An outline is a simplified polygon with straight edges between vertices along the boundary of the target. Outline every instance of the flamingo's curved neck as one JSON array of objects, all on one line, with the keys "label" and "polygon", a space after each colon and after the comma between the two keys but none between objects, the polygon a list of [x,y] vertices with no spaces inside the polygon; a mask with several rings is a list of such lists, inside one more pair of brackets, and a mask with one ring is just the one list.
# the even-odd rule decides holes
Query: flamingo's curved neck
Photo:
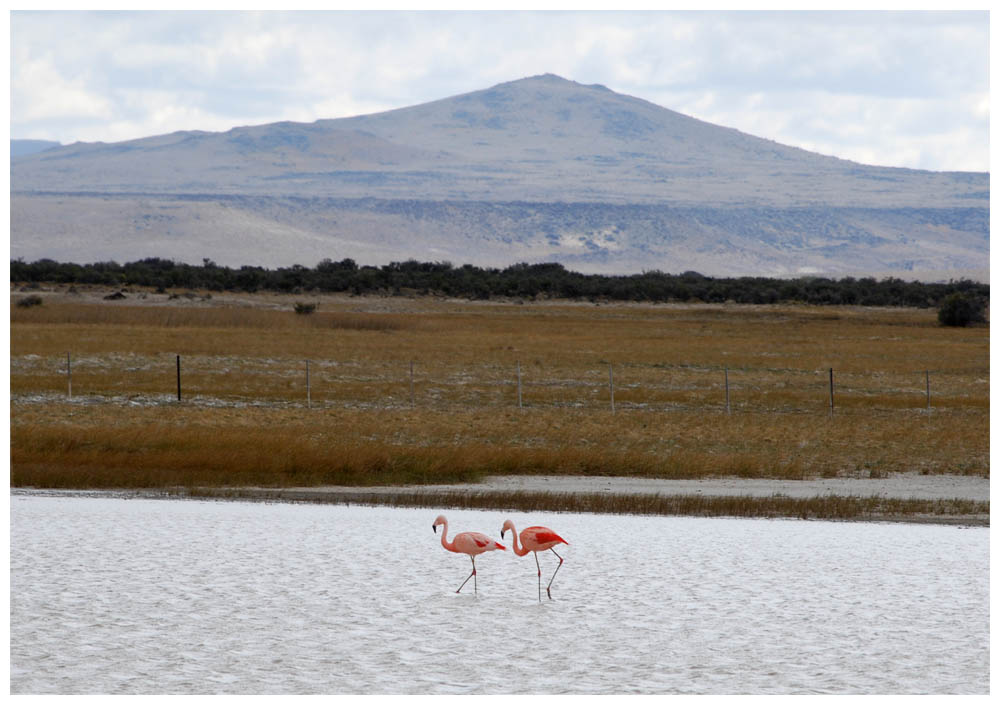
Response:
[{"label": "flamingo's curved neck", "polygon": [[448,542],[447,540],[448,524],[446,520],[441,526],[442,530],[441,537],[441,544],[445,549],[449,551],[456,552],[454,546],[454,542]]},{"label": "flamingo's curved neck", "polygon": [[519,556],[525,556],[529,551],[528,549],[520,545],[518,539],[518,534],[516,530],[512,526],[511,530],[512,536],[512,547],[515,554]]}]

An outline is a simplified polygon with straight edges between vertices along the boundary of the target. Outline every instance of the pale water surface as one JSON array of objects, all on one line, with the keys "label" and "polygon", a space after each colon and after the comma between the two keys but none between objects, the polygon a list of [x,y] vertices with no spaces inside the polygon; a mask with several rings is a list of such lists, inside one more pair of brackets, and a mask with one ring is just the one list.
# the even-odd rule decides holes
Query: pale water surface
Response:
[{"label": "pale water surface", "polygon": [[[387,508],[158,500],[14,493],[11,498],[11,693],[987,693],[989,689],[989,529],[915,525],[510,513],[517,525],[547,524],[569,540],[551,600],[539,605],[534,559],[497,551],[477,559],[479,595],[453,592],[471,570],[467,556],[445,552],[430,527],[437,511]],[[446,511],[452,532],[477,529],[498,538],[504,511]],[[541,558],[546,582],[557,561],[550,552]]]}]

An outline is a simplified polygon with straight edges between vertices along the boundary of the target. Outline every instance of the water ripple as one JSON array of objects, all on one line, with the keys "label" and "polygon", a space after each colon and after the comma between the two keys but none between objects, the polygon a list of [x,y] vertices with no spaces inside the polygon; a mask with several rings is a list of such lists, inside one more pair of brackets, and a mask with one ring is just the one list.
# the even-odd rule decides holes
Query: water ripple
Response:
[{"label": "water ripple", "polygon": [[[547,523],[570,541],[550,600],[538,603],[534,559],[496,551],[477,559],[479,595],[454,592],[471,568],[466,556],[444,552],[429,527],[435,512],[407,509],[151,500],[14,494],[11,500],[11,693],[398,693],[409,694],[564,693],[987,693],[989,689],[989,530],[934,526],[551,514],[510,516],[518,524]],[[478,530],[498,537],[504,513],[480,511],[449,511],[452,530]],[[556,562],[551,555],[541,557],[546,583]]]}]

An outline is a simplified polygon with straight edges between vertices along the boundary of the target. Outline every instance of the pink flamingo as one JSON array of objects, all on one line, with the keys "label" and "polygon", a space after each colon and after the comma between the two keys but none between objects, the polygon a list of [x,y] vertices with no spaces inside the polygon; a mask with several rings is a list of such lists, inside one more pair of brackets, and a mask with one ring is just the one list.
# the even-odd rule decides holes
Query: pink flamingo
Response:
[{"label": "pink flamingo", "polygon": [[[444,516],[440,514],[431,526],[435,533],[437,525],[443,525],[441,544],[447,551],[464,553],[470,556],[472,563],[472,571],[455,593],[459,593],[469,579],[476,577],[475,556],[488,551],[498,550],[506,550],[505,546],[478,532],[466,532],[458,533],[451,542],[447,542],[448,523]],[[477,594],[477,581],[474,579],[474,589]]]},{"label": "pink flamingo", "polygon": [[525,529],[520,533],[520,546],[518,542],[518,534],[512,521],[508,519],[504,523],[501,532],[501,539],[509,528],[513,535],[513,550],[516,555],[523,556],[530,552],[534,552],[538,574],[538,595],[541,602],[540,589],[541,571],[537,555],[539,551],[551,550],[559,559],[559,563],[547,587],[547,594],[551,600],[551,585],[557,573],[563,562],[563,558],[554,550],[554,545],[569,543],[549,528],[541,526],[532,526]]}]

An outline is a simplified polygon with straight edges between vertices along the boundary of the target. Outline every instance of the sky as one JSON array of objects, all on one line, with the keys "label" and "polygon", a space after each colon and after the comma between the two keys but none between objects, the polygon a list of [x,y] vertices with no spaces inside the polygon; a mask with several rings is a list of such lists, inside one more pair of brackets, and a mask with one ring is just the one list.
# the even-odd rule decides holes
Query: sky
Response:
[{"label": "sky", "polygon": [[426,12],[35,12],[15,11],[10,14],[10,136],[15,139],[113,142],[185,130],[223,131],[233,127],[289,120],[305,122],[377,112],[443,98],[549,72],[585,84],[600,84],[690,116],[797,147],[868,164],[936,170],[989,171],[989,12]]}]

